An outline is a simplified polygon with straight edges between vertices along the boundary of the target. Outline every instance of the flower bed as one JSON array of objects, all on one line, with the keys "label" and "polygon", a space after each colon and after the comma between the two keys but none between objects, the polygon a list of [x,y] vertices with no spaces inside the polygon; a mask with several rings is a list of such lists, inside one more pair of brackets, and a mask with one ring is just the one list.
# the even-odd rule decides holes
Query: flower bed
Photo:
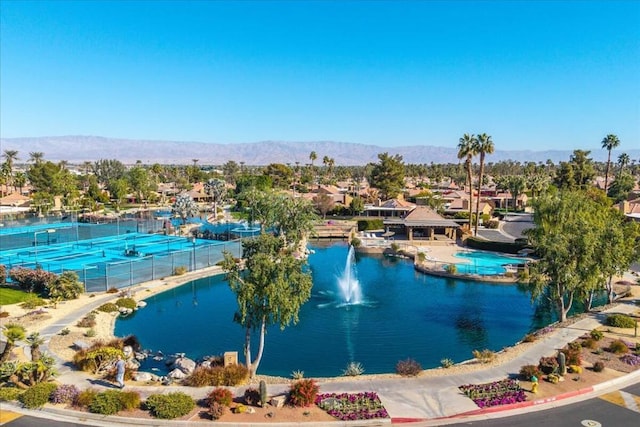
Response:
[{"label": "flower bed", "polygon": [[495,382],[482,384],[471,384],[459,386],[459,389],[467,396],[472,399],[479,408],[484,408],[496,406],[512,404],[525,401],[527,400],[524,390],[522,390],[517,380],[507,379]]},{"label": "flower bed", "polygon": [[331,393],[321,394],[316,397],[315,403],[330,415],[342,421],[363,420],[381,418],[388,418],[389,416],[378,396],[374,391],[354,394],[346,393]]}]

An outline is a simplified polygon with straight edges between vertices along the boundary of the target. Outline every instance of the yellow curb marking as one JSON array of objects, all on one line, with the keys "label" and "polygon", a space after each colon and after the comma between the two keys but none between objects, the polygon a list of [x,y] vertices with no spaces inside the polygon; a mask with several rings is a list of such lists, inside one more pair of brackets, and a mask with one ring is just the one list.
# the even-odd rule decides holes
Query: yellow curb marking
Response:
[{"label": "yellow curb marking", "polygon": [[0,425],[10,422],[22,416],[22,414],[17,413],[5,410],[1,410],[0,413]]},{"label": "yellow curb marking", "polygon": [[623,391],[618,391],[598,396],[602,399],[609,402],[626,408],[636,412],[640,412],[640,397]]}]

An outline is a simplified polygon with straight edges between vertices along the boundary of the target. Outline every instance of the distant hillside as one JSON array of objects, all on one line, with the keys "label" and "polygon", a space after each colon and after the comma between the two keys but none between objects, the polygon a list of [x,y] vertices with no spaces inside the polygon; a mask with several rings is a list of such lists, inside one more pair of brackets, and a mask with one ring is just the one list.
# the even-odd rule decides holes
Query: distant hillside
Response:
[{"label": "distant hillside", "polygon": [[[327,156],[334,159],[336,165],[361,165],[378,161],[377,154],[385,152],[402,155],[405,163],[423,164],[434,163],[458,163],[456,148],[439,147],[426,145],[421,146],[388,147],[329,141],[299,142],[267,141],[241,144],[222,144],[195,142],[135,140],[90,136],[57,136],[46,137],[0,138],[1,150],[18,150],[18,163],[28,161],[30,152],[42,152],[46,160],[57,161],[66,160],[73,164],[104,159],[117,159],[126,164],[134,163],[138,160],[145,164],[190,164],[197,158],[199,165],[220,165],[232,160],[250,165],[264,165],[272,163],[308,164],[310,151],[315,151],[318,157],[314,164],[321,165],[323,156]],[[544,162],[549,158],[555,163],[568,160],[573,150],[534,151],[530,150],[498,150],[486,159],[491,162],[506,160]],[[617,158],[618,154],[624,151],[633,159],[640,158],[640,149],[627,149],[612,152],[612,160]],[[597,161],[607,161],[607,151],[600,149],[591,151],[592,158]]]}]

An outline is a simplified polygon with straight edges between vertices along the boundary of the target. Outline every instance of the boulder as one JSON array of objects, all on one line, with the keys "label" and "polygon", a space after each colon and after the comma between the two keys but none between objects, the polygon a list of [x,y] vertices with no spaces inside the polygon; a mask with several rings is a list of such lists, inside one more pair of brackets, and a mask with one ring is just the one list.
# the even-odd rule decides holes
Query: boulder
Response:
[{"label": "boulder", "polygon": [[283,408],[286,402],[286,395],[276,395],[278,396],[274,396],[269,400],[269,404],[274,407],[279,408]]},{"label": "boulder", "polygon": [[196,362],[190,359],[185,357],[181,357],[174,362],[172,366],[176,369],[179,369],[188,375],[192,373],[195,370],[196,366]]},{"label": "boulder", "polygon": [[138,371],[138,372],[133,373],[132,378],[135,381],[143,382],[158,381],[159,377],[158,376],[151,373]]},{"label": "boulder", "polygon": [[180,380],[185,378],[189,375],[177,368],[172,370],[172,371],[168,373],[167,377],[172,380]]},{"label": "boulder", "polygon": [[73,342],[73,347],[77,349],[78,350],[88,349],[90,346],[87,342],[80,340]]},{"label": "boulder", "polygon": [[147,305],[148,304],[144,301],[138,301],[137,303],[137,307],[142,308],[146,307]]},{"label": "boulder", "polygon": [[131,358],[133,354],[133,348],[130,346],[124,346],[123,349],[124,358],[127,359]]}]

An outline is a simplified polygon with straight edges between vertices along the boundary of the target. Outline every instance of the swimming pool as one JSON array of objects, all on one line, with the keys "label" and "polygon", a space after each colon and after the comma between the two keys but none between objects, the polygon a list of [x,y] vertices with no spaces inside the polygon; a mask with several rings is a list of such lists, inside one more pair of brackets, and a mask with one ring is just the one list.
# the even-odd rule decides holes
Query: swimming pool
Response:
[{"label": "swimming pool", "polygon": [[495,275],[505,274],[507,270],[504,265],[521,265],[525,263],[524,259],[499,255],[493,253],[478,251],[471,251],[469,252],[459,252],[453,255],[458,258],[462,258],[465,262],[456,263],[457,271],[460,274]]}]

